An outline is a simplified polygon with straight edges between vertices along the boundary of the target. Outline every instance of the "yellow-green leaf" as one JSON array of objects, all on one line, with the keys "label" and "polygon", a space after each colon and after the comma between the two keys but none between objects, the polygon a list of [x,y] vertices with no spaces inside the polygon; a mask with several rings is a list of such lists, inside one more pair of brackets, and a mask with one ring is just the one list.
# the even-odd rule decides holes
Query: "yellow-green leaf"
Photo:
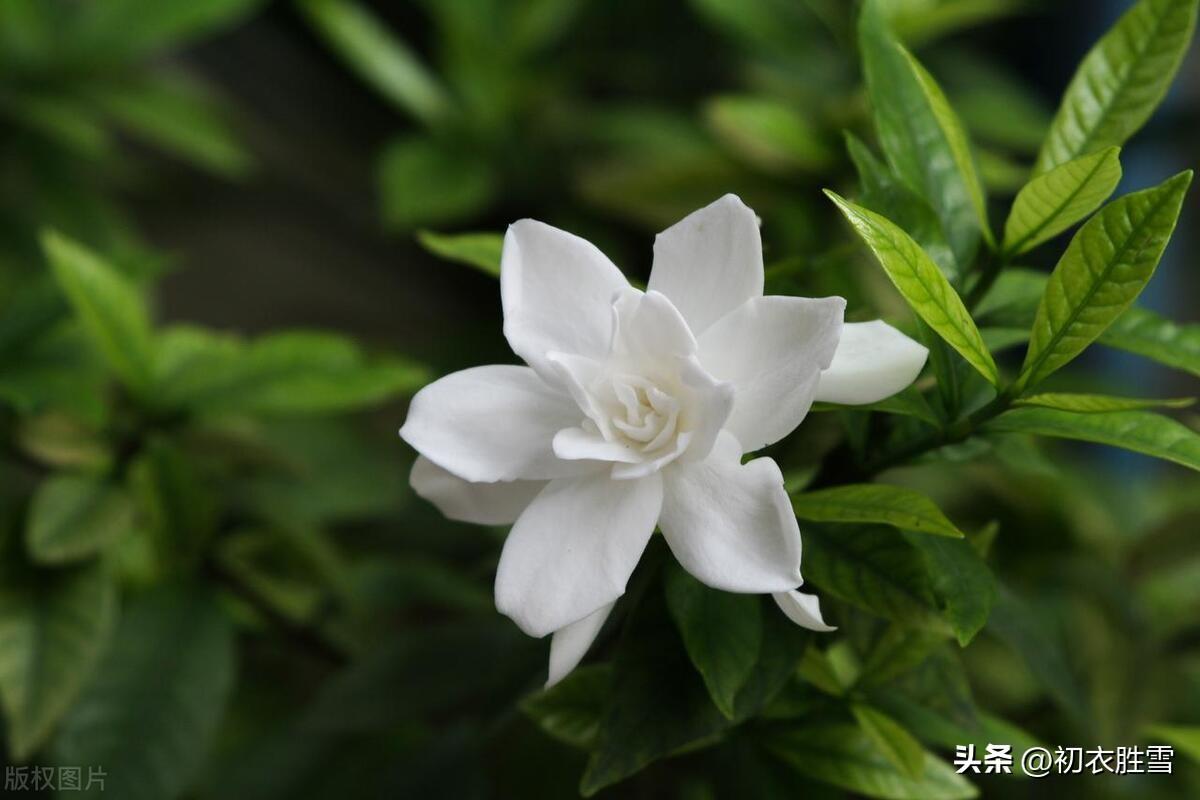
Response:
[{"label": "yellow-green leaf", "polygon": [[850,484],[795,495],[792,500],[795,514],[802,519],[831,522],[878,523],[916,532],[959,538],[964,535],[927,496],[910,489],[886,484]]},{"label": "yellow-green leaf", "polygon": [[1136,299],[1153,274],[1173,232],[1193,173],[1186,171],[1153,188],[1130,194],[1109,204],[1078,231],[1049,278],[1036,313],[1029,347],[1018,384],[1021,389],[1034,385],[1079,355]]},{"label": "yellow-green leaf", "polygon": [[825,194],[832,199],[873,253],[893,283],[916,313],[944,340],[969,362],[990,384],[999,385],[999,375],[994,361],[962,300],[933,261],[908,234],[883,216],[850,202],[827,189]]},{"label": "yellow-green leaf", "polygon": [[885,714],[867,705],[860,703],[853,703],[850,710],[862,730],[893,765],[912,780],[920,780],[924,771],[926,752],[919,742],[904,728]]},{"label": "yellow-green leaf", "polygon": [[1085,56],[1067,89],[1040,152],[1035,172],[1042,173],[1078,157],[1114,145],[1122,145],[1147,121],[1166,93],[1187,51],[1196,22],[1198,0],[1141,0],[1114,25]]},{"label": "yellow-green leaf", "polygon": [[1119,397],[1091,394],[1057,393],[1041,393],[1016,400],[1015,406],[1036,406],[1080,413],[1095,413],[1140,410],[1158,407],[1183,408],[1193,405],[1197,399],[1191,397],[1164,399],[1152,399]]},{"label": "yellow-green leaf", "polygon": [[417,232],[418,242],[428,251],[445,259],[472,266],[494,277],[499,277],[504,238],[503,234],[487,232],[451,234],[443,234],[427,230]]},{"label": "yellow-green leaf", "polygon": [[1018,193],[1005,226],[1003,250],[1010,256],[1019,255],[1052,238],[1098,209],[1117,187],[1122,175],[1118,147],[1113,147],[1069,161],[1035,178]]}]

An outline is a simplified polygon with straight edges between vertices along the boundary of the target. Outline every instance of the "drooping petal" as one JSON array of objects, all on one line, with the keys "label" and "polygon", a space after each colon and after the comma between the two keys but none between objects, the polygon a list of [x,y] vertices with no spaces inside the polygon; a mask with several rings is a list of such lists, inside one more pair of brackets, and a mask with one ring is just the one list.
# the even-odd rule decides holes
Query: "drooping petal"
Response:
[{"label": "drooping petal", "polygon": [[708,459],[698,463],[678,463],[664,472],[664,500],[660,526],[668,544],[681,565],[703,583],[721,590],[746,593],[766,593],[788,591],[800,585],[801,540],[798,526],[787,496],[778,466],[770,458],[760,458],[743,465],[740,461],[741,448],[731,435],[723,431]]},{"label": "drooping petal", "polygon": [[784,437],[798,426],[811,406],[822,369],[830,367],[841,332],[845,301],[839,297],[813,299],[796,297],[769,296],[751,299],[717,321],[699,339],[700,362],[716,377],[733,383],[736,389],[734,408],[725,427],[738,438],[745,452],[753,451]]},{"label": "drooping petal", "polygon": [[515,353],[548,380],[557,379],[545,362],[546,354],[552,351],[596,357],[607,355],[612,335],[612,302],[616,293],[629,284],[616,266],[593,245],[581,238],[534,220],[520,220],[509,227],[504,242],[501,266],[501,291],[504,316],[504,334]]},{"label": "drooping petal", "polygon": [[795,590],[773,594],[773,598],[785,615],[796,624],[813,631],[824,632],[835,631],[836,627],[827,625],[822,617],[817,596],[803,593]]},{"label": "drooping petal", "polygon": [[615,604],[609,603],[586,617],[555,632],[551,639],[548,678],[544,688],[549,688],[563,679],[578,665],[595,639]]},{"label": "drooping petal", "polygon": [[584,462],[565,462],[553,455],[552,438],[558,430],[580,424],[581,413],[570,397],[549,387],[528,366],[492,365],[463,370],[444,377],[420,390],[411,401],[407,418],[399,433],[403,439],[435,464],[468,481],[479,482],[542,479],[575,474],[595,466]]},{"label": "drooping petal", "polygon": [[917,377],[925,363],[928,353],[925,347],[881,320],[845,324],[832,362],[822,374],[816,392],[816,400],[844,404],[868,404],[887,398],[909,386]]},{"label": "drooping petal", "polygon": [[736,195],[729,194],[691,214],[658,235],[654,245],[654,261],[647,289],[664,293],[682,314],[697,337],[712,323],[750,298],[763,295],[764,271],[760,234],[757,217]]},{"label": "drooping petal", "polygon": [[468,482],[441,468],[423,456],[418,456],[410,472],[410,484],[418,495],[433,504],[449,519],[482,525],[504,525],[513,523],[545,485],[545,481],[530,481],[522,480],[502,482],[476,483]]},{"label": "drooping petal", "polygon": [[551,481],[518,519],[504,544],[496,576],[495,597],[498,610],[513,619],[525,633],[538,638],[578,621],[620,597],[655,527],[663,503],[662,475],[655,473],[639,480],[613,481],[606,473]]}]

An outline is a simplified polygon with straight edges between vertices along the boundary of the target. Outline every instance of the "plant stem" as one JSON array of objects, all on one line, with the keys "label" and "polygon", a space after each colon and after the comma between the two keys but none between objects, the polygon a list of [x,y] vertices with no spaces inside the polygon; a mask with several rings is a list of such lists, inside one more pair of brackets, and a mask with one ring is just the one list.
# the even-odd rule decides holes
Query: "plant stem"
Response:
[{"label": "plant stem", "polygon": [[878,473],[946,445],[964,441],[972,435],[984,424],[1005,411],[1009,408],[1015,395],[1014,391],[1010,387],[1001,391],[990,403],[943,429],[932,431],[903,443],[892,449],[884,452],[866,463],[863,468],[866,477],[872,477]]}]

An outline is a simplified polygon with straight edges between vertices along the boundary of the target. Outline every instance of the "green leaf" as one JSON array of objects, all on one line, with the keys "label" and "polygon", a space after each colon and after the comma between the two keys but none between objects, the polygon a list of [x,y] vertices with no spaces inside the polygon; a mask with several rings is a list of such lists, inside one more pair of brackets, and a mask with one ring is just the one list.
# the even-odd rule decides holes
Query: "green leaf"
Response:
[{"label": "green leaf", "polygon": [[166,800],[177,797],[191,784],[206,757],[234,684],[234,636],[231,624],[213,597],[199,590],[170,589],[141,596],[125,613],[110,650],[82,696],[65,718],[52,748],[52,762],[61,765],[102,765],[106,773],[103,789],[80,793],[80,797],[119,797],[131,800]]},{"label": "green leaf", "polygon": [[365,407],[417,389],[432,377],[424,367],[398,357],[368,358],[351,339],[331,334],[301,331],[275,333],[247,342],[233,336],[213,334],[198,328],[180,326],[166,330],[159,339],[155,369],[155,401],[165,407],[186,409],[202,413],[319,414]]},{"label": "green leaf", "polygon": [[114,371],[133,391],[145,390],[149,384],[152,362],[152,348],[151,328],[145,304],[138,292],[106,262],[79,244],[51,230],[43,238],[43,245],[54,276],[89,338]]},{"label": "green leaf", "polygon": [[927,496],[911,489],[885,484],[852,484],[798,494],[791,499],[794,511],[799,518],[828,522],[879,523],[921,533],[960,538],[964,535]]},{"label": "green leaf", "polygon": [[767,97],[744,95],[715,97],[706,103],[704,113],[710,127],[736,154],[752,165],[771,173],[783,170],[818,170],[827,166],[832,158],[830,148],[822,138],[819,130],[791,104]]},{"label": "green leaf", "polygon": [[1015,200],[1005,226],[1003,250],[1010,257],[1021,254],[1052,238],[1089,215],[1103,204],[1117,187],[1122,175],[1118,147],[1111,147],[1064,163],[1036,177],[1022,188]]},{"label": "green leaf", "polygon": [[972,785],[944,762],[930,754],[923,753],[922,777],[915,780],[898,769],[876,745],[872,737],[857,727],[834,723],[817,723],[771,734],[765,743],[771,752],[802,774],[868,797],[890,800],[959,800],[976,797],[978,793]]},{"label": "green leaf", "polygon": [[248,17],[264,0],[105,0],[105,2],[89,3],[81,7],[76,30],[70,32],[87,53],[104,58],[132,59],[166,47],[176,47]]},{"label": "green leaf", "polygon": [[526,697],[520,704],[521,710],[538,724],[543,731],[553,738],[575,747],[589,749],[595,744],[612,681],[612,667],[609,663],[579,667],[557,684]]},{"label": "green leaf", "polygon": [[201,168],[226,177],[240,177],[251,168],[252,160],[223,119],[223,109],[205,86],[182,75],[154,73],[134,80],[100,84],[88,90],[88,98],[132,134]]},{"label": "green leaf", "polygon": [[1200,378],[1200,324],[1179,325],[1144,308],[1130,307],[1123,313],[1102,333],[1098,343],[1144,356],[1165,365],[1188,372]]},{"label": "green leaf", "polygon": [[944,609],[944,615],[953,629],[960,645],[965,647],[986,623],[995,597],[995,584],[992,574],[972,544],[964,539],[953,541],[946,538],[907,534],[906,539],[924,556],[934,593]]},{"label": "green leaf", "polygon": [[988,630],[997,636],[1022,658],[1032,674],[1054,700],[1077,720],[1086,720],[1088,703],[1080,681],[1071,666],[1062,637],[1047,625],[1047,615],[1005,586],[999,585],[996,602],[988,622]]},{"label": "green leaf", "polygon": [[26,545],[33,560],[47,564],[63,563],[95,555],[133,527],[133,508],[126,493],[118,486],[91,477],[74,475],[56,475],[44,480],[33,496],[26,527]]},{"label": "green leaf", "polygon": [[835,202],[859,235],[872,251],[892,282],[917,314],[944,340],[960,354],[993,385],[998,385],[999,379],[997,368],[963,302],[935,264],[910,236],[885,217],[854,204],[826,189],[826,194]]},{"label": "green leaf", "polygon": [[417,231],[417,240],[428,251],[445,259],[472,266],[493,277],[499,277],[504,238],[503,234],[486,232],[476,233],[442,234],[427,230]]},{"label": "green leaf", "polygon": [[713,702],[727,718],[734,719],[737,695],[749,678],[759,655],[763,629],[759,602],[756,596],[730,593],[708,588],[677,566],[668,570],[665,588],[668,607],[682,638],[690,660],[702,677]]},{"label": "green leaf", "polygon": [[433,124],[445,117],[451,109],[450,98],[436,77],[407,45],[391,32],[364,5],[346,0],[300,0],[298,6],[321,37],[358,75],[384,98],[428,125]]},{"label": "green leaf", "polygon": [[843,410],[873,411],[912,417],[936,427],[940,422],[937,416],[922,393],[913,386],[910,386],[900,392],[883,400],[868,404],[849,406],[822,402],[814,403],[810,410],[815,413]]},{"label": "green leaf", "polygon": [[7,740],[12,757],[21,762],[39,750],[63,714],[69,709],[93,671],[110,634],[116,610],[116,588],[102,562],[51,570],[36,569],[22,560],[13,541],[8,543],[0,568],[0,696],[8,725]]},{"label": "green leaf", "polygon": [[984,197],[965,132],[942,92],[928,72],[890,35],[876,2],[871,2],[863,9],[859,26],[859,42],[868,91],[881,144],[891,166],[906,184],[929,202],[939,217],[958,264],[969,264],[973,256],[979,234],[991,241]]},{"label": "green leaf", "polygon": [[588,796],[639,771],[652,762],[686,748],[701,746],[723,731],[730,724],[712,703],[702,682],[691,665],[670,618],[661,593],[647,592],[638,605],[621,641],[613,666],[612,692],[596,740],[596,745],[580,784],[581,794]]},{"label": "green leaf", "polygon": [[913,625],[927,627],[936,623],[937,612],[928,575],[921,555],[904,539],[887,527],[843,526],[828,528],[813,523],[803,526],[805,579],[831,595],[883,617]]},{"label": "green leaf", "polygon": [[1052,273],[1035,316],[1029,349],[1017,385],[1020,390],[1035,385],[1079,355],[1135,300],[1153,274],[1173,232],[1192,175],[1191,171],[1179,174],[1155,188],[1129,194],[1109,204],[1078,231]]},{"label": "green leaf", "polygon": [[1187,726],[1177,725],[1156,724],[1147,726],[1143,730],[1143,734],[1149,738],[1165,742],[1182,751],[1193,760],[1200,763],[1200,726],[1194,725]]},{"label": "green leaf", "polygon": [[873,152],[850,132],[845,133],[847,151],[856,168],[861,186],[860,204],[893,221],[913,238],[951,281],[959,275],[960,267],[946,239],[941,223],[930,204],[922,197],[897,179],[888,167],[879,161]]},{"label": "green leaf", "polygon": [[890,717],[867,705],[855,702],[851,707],[851,711],[862,730],[894,767],[910,779],[919,780],[923,775],[926,753],[920,743],[907,731]]},{"label": "green leaf", "polygon": [[1025,397],[1014,402],[1018,406],[1034,406],[1083,413],[1099,413],[1117,411],[1132,411],[1158,407],[1179,408],[1189,407],[1196,402],[1196,398],[1150,399],[1118,397],[1092,394],[1042,393]]},{"label": "green leaf", "polygon": [[405,137],[390,142],[380,156],[377,172],[384,224],[391,229],[405,231],[419,226],[451,223],[477,214],[494,196],[498,188],[498,179],[493,167],[476,154],[455,151],[439,141],[418,137]]},{"label": "green leaf", "polygon": [[1126,411],[1079,413],[1047,408],[1014,408],[986,425],[987,430],[1026,433],[1098,443],[1130,450],[1174,462],[1195,470],[1200,470],[1200,434],[1167,417],[1143,411]]},{"label": "green leaf", "polygon": [[165,565],[190,567],[199,561],[208,542],[215,532],[219,507],[214,491],[198,472],[196,463],[173,442],[161,436],[153,436],[144,445],[140,454],[129,468],[129,487],[136,504],[139,522],[148,534],[158,560]]},{"label": "green leaf", "polygon": [[1036,173],[1042,173],[1078,157],[1111,146],[1124,144],[1149,118],[1167,92],[1186,53],[1196,24],[1197,0],[1141,0],[1115,24],[1084,58],[1067,89],[1041,150],[1035,169]]}]

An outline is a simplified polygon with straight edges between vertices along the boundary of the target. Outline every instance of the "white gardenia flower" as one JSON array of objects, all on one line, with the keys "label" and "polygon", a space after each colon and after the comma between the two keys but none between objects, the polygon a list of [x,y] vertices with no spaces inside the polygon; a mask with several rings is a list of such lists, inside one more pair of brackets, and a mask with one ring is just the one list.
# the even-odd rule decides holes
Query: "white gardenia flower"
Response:
[{"label": "white gardenia flower", "polygon": [[729,194],[657,235],[648,289],[636,290],[598,249],[579,237],[529,219],[511,225],[505,237],[500,275],[505,337],[527,366],[491,365],[446,375],[415,395],[400,435],[420,453],[410,477],[414,489],[452,519],[491,525],[514,523],[503,548],[495,583],[496,606],[529,636],[551,635],[550,684],[561,679],[580,662],[627,582],[657,525],[682,567],[711,588],[739,593],[771,593],[790,619],[814,630],[827,630],[815,596],[800,593],[801,536],[778,466],[768,457],[741,463],[742,456],[784,438],[802,421],[815,399],[855,405],[879,401],[910,385],[926,362],[926,349],[881,321],[843,324],[844,299],[763,296],[764,270],[757,217],[738,197]]}]

